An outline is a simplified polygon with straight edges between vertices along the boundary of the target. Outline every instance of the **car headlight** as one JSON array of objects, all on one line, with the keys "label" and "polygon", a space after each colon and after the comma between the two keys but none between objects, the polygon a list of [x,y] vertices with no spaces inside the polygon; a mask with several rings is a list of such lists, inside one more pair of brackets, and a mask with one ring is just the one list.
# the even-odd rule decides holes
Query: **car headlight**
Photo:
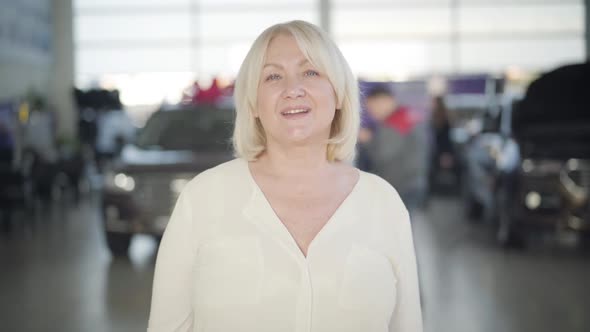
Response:
[{"label": "car headlight", "polygon": [[525,196],[525,204],[530,210],[534,210],[541,206],[542,201],[542,197],[538,192],[532,191]]},{"label": "car headlight", "polygon": [[105,184],[107,187],[125,191],[130,192],[135,189],[135,181],[133,177],[123,173],[108,173],[105,177]]}]

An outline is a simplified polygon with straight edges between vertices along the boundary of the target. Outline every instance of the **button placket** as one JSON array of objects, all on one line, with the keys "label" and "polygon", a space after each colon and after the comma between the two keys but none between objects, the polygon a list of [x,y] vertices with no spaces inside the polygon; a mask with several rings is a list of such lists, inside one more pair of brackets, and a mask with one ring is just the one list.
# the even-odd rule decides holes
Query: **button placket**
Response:
[{"label": "button placket", "polygon": [[301,264],[301,283],[298,303],[297,304],[297,325],[296,332],[311,332],[312,301],[312,293],[311,276],[307,259]]}]

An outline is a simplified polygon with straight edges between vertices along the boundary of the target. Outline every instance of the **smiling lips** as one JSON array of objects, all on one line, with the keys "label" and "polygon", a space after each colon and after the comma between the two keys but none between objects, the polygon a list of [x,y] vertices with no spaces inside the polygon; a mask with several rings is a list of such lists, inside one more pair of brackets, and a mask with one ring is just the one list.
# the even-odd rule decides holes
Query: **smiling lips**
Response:
[{"label": "smiling lips", "polygon": [[293,107],[285,109],[282,111],[281,112],[282,115],[287,117],[291,117],[293,116],[306,114],[310,112],[310,108],[305,107],[301,107],[297,106],[299,107]]}]

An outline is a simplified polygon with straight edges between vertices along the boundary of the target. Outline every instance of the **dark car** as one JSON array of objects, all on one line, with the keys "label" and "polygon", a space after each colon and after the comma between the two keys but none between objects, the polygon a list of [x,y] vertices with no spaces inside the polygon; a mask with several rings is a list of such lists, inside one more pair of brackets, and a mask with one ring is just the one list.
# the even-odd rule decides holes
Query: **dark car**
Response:
[{"label": "dark car", "polygon": [[[504,123],[509,123],[509,132],[487,133],[487,138],[480,138],[480,160],[476,161],[471,155],[471,166],[470,188],[483,188],[489,192],[487,203],[479,201],[484,207],[484,214],[497,222],[497,238],[504,245],[523,244],[527,234],[534,230],[548,229],[553,230],[567,229],[586,234],[590,233],[590,102],[588,98],[590,91],[590,65],[586,63],[561,67],[543,75],[531,83],[523,100],[511,112],[503,112]],[[480,174],[473,176],[473,171]],[[474,195],[467,197],[474,199]]]},{"label": "dark car", "polygon": [[113,254],[126,254],[132,235],[139,233],[150,234],[158,238],[162,235],[177,198],[185,184],[202,171],[232,159],[232,155],[229,143],[233,126],[233,110],[204,106],[196,108],[180,108],[156,111],[146,123],[145,127],[140,130],[134,143],[124,147],[120,157],[105,175],[102,208],[107,243]]}]

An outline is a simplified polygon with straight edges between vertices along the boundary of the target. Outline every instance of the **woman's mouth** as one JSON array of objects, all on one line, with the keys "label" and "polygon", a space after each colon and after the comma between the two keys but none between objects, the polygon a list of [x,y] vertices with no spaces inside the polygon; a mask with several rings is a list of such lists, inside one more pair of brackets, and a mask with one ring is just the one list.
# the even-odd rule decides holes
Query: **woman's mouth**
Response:
[{"label": "woman's mouth", "polygon": [[289,118],[293,118],[300,117],[310,112],[310,109],[308,108],[292,108],[294,109],[290,109],[282,111],[281,114],[282,115],[285,117]]}]

